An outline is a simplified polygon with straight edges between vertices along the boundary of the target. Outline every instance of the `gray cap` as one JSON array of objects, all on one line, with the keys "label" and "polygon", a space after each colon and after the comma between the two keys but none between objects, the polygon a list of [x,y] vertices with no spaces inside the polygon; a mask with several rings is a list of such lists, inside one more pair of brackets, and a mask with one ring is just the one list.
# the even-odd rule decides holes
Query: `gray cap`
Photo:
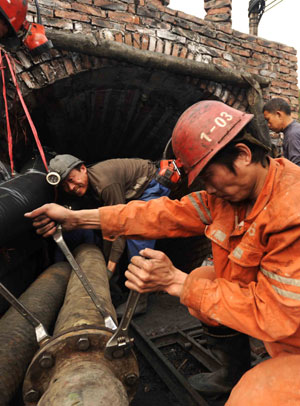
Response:
[{"label": "gray cap", "polygon": [[61,154],[63,155],[58,155],[51,159],[49,163],[49,171],[52,172],[57,172],[60,176],[61,180],[63,180],[67,177],[71,170],[75,168],[78,165],[83,163],[83,161],[71,155],[67,154]]}]

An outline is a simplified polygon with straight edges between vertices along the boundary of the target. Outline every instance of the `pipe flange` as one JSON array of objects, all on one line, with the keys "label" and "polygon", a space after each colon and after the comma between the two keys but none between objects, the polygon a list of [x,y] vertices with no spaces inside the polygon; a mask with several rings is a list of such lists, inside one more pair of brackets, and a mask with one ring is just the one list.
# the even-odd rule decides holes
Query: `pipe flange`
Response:
[{"label": "pipe flange", "polygon": [[82,359],[94,361],[98,360],[108,366],[116,377],[121,381],[125,388],[130,400],[136,392],[139,378],[139,373],[138,364],[133,350],[130,350],[125,356],[120,359],[108,360],[104,355],[104,351],[107,341],[111,338],[112,334],[111,330],[91,328],[83,329],[77,329],[71,330],[51,339],[37,352],[27,370],[23,385],[23,396],[26,406],[33,406],[37,405],[40,398],[46,390],[56,370],[63,363],[72,362],[72,356],[79,354]]}]

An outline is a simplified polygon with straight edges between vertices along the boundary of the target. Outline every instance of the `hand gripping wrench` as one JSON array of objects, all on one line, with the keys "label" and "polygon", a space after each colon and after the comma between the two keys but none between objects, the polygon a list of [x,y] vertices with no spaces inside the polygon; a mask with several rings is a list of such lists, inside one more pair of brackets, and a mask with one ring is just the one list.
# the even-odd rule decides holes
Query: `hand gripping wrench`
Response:
[{"label": "hand gripping wrench", "polygon": [[45,340],[46,342],[50,337],[47,332],[42,323],[23,305],[2,283],[0,283],[0,294],[24,317],[35,329],[36,338],[39,345]]},{"label": "hand gripping wrench", "polygon": [[104,355],[109,359],[119,358],[123,357],[126,353],[133,345],[134,339],[129,337],[128,334],[129,326],[138,302],[140,296],[139,292],[131,290],[128,297],[124,314],[118,327],[116,331],[108,341],[105,348]]},{"label": "hand gripping wrench", "polygon": [[53,234],[53,238],[63,253],[77,276],[103,318],[106,327],[112,330],[117,330],[117,326],[115,322],[112,317],[107,310],[104,302],[96,294],[92,286],[84,273],[72,254],[68,247],[63,238],[62,231],[62,225],[57,225],[55,233]]}]

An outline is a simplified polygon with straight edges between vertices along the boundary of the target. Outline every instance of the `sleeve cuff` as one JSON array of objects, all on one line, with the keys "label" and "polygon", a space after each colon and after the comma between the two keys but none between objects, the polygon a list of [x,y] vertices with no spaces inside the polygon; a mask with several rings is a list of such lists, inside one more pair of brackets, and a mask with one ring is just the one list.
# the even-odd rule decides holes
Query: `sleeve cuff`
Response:
[{"label": "sleeve cuff", "polygon": [[199,276],[200,272],[196,271],[201,268],[197,268],[188,275],[184,284],[180,299],[181,303],[188,307],[193,309],[196,311],[201,311],[201,304],[203,297],[205,289],[209,281],[208,279],[204,279],[202,273],[201,274],[202,277]]}]

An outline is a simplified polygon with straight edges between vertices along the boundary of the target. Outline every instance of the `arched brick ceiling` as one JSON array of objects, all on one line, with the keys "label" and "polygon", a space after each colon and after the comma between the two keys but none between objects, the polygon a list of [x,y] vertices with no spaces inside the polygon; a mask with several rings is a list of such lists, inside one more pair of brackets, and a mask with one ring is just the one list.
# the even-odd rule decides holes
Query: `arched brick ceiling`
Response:
[{"label": "arched brick ceiling", "polygon": [[99,69],[82,72],[57,81],[46,87],[33,91],[27,99],[31,107],[32,117],[43,145],[59,153],[71,153],[77,155],[89,163],[116,157],[139,157],[153,159],[160,158],[167,142],[171,136],[173,128],[180,114],[190,105],[204,98],[222,99],[230,104],[245,103],[244,89],[234,89],[214,83],[170,73],[107,60]]}]

